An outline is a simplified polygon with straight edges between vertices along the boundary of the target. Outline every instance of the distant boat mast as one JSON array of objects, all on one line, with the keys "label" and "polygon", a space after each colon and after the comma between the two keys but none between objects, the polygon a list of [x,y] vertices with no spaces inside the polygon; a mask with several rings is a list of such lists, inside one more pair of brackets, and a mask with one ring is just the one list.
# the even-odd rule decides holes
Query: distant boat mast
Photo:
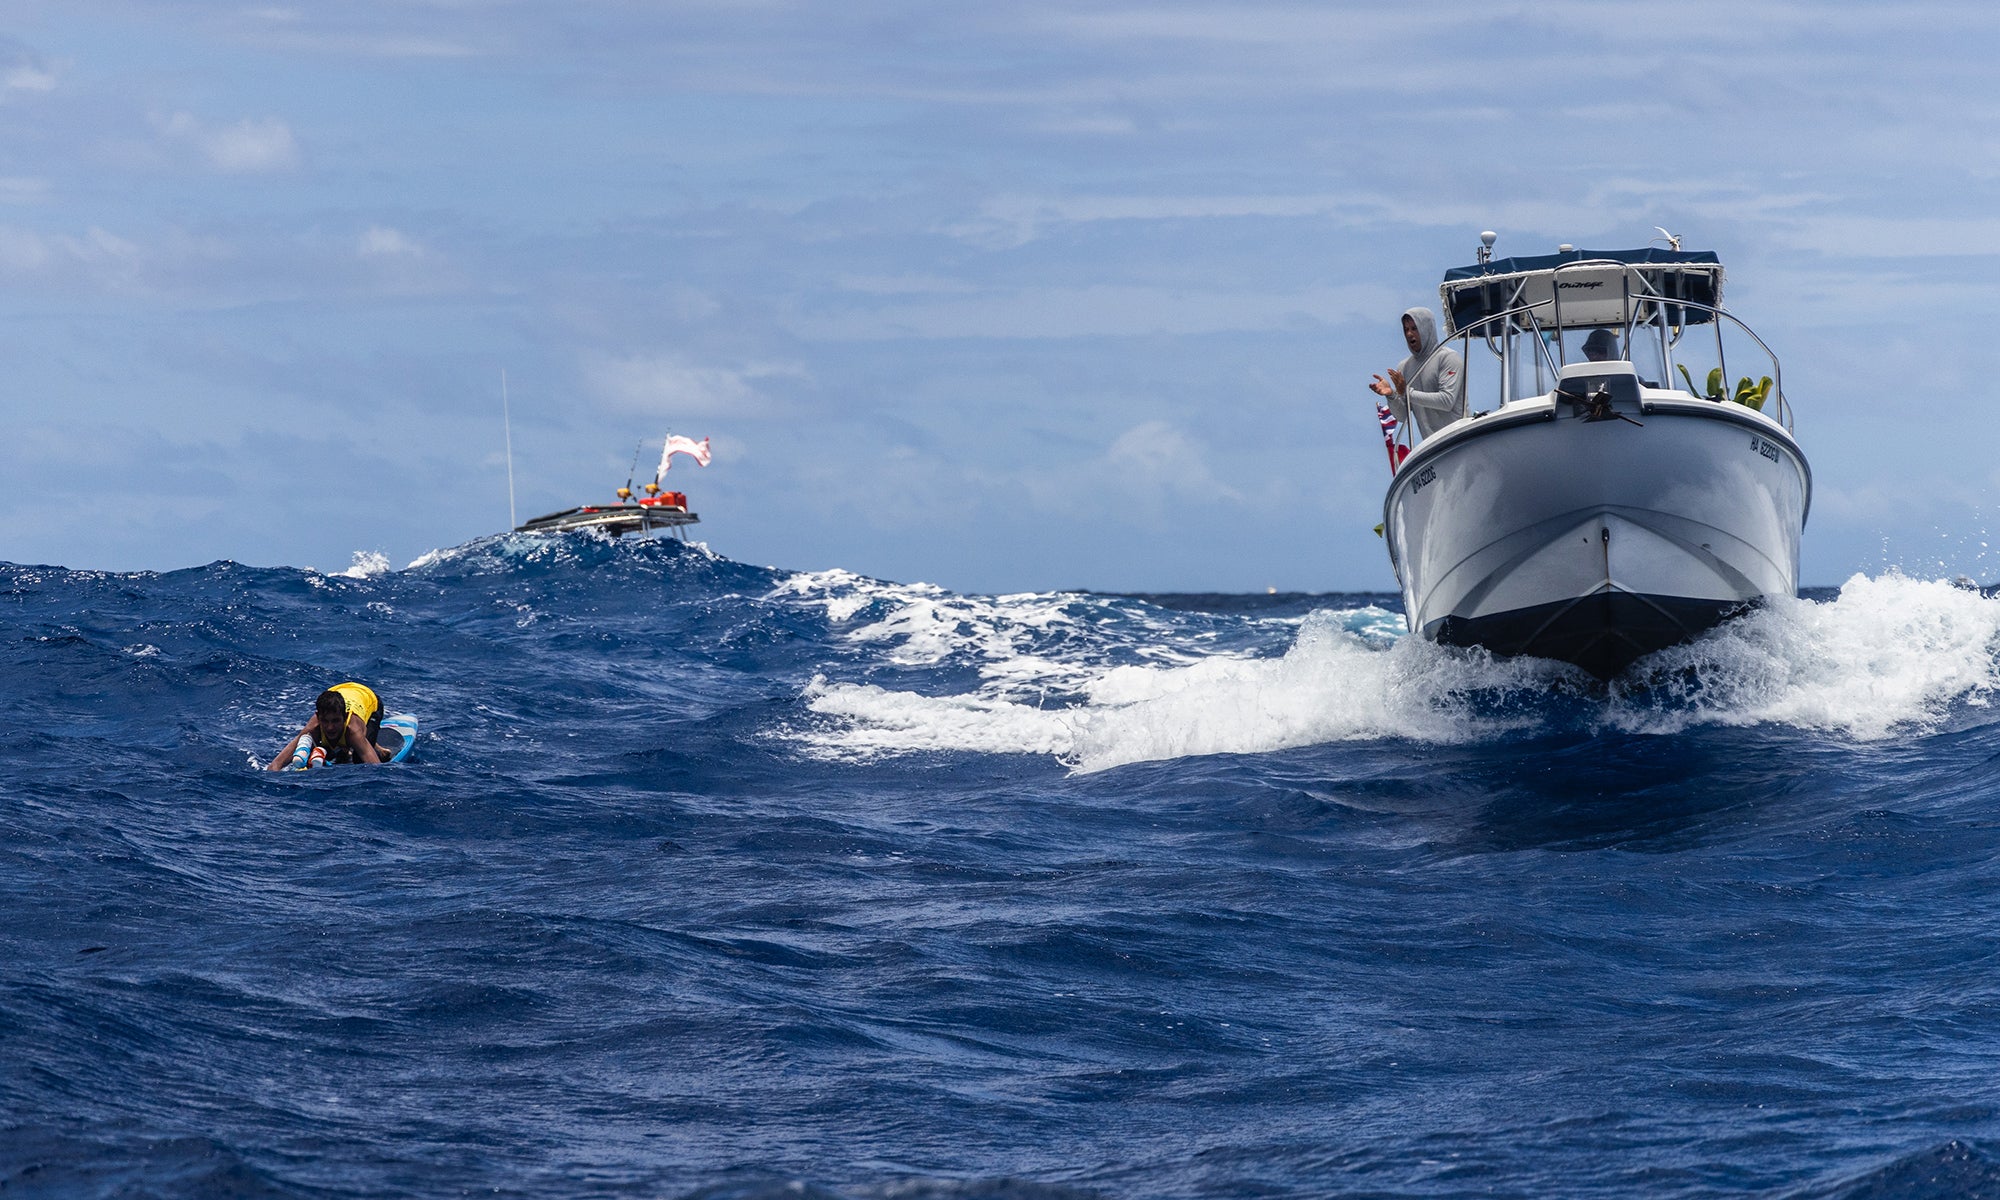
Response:
[{"label": "distant boat mast", "polygon": [[505,435],[509,506],[509,529],[517,526],[515,507],[515,495],[511,448],[511,420],[507,389],[506,372],[504,367],[501,371],[501,379],[503,402],[503,427]]}]

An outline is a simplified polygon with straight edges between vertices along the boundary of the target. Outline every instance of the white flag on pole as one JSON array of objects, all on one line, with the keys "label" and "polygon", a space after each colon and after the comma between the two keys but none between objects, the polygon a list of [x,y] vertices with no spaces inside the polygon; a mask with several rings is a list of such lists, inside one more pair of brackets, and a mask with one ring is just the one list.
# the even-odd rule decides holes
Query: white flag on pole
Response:
[{"label": "white flag on pole", "polygon": [[698,465],[705,467],[711,462],[711,455],[708,438],[703,438],[699,443],[685,436],[673,435],[666,438],[657,475],[664,476],[669,469],[671,456],[676,453],[686,454],[694,458]]}]

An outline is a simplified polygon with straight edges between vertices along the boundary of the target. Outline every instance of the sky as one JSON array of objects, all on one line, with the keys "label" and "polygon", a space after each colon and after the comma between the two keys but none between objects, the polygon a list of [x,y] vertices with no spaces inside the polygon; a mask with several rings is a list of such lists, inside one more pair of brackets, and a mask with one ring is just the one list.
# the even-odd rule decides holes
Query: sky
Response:
[{"label": "sky", "polygon": [[667,432],[712,439],[712,466],[678,458],[665,483],[688,494],[709,547],[744,563],[928,582],[965,592],[1394,590],[1377,521],[1388,474],[1365,383],[1404,354],[1397,319],[1495,229],[1500,255],[1645,246],[1662,226],[1728,265],[1727,305],[1777,352],[1815,484],[1801,582],[1836,586],[1857,572],[2000,578],[1986,545],[2000,431],[1989,350],[2000,299],[2000,7],[1968,3],[1563,2],[1428,7],[1346,3],[794,0],[8,0],[0,9],[0,561],[159,571],[224,560],[345,570],[362,553],[400,564],[509,526],[508,427],[517,518],[610,498],[637,460],[646,480]]}]

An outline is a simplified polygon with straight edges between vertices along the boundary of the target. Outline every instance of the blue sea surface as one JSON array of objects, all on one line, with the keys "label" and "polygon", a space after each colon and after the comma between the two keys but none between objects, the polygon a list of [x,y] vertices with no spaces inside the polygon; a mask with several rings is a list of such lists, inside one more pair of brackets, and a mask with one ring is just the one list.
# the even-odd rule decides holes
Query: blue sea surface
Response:
[{"label": "blue sea surface", "polygon": [[[337,574],[221,563],[157,575],[0,564],[0,1193],[25,1196],[1098,1197],[1977,1197],[2000,1190],[2000,599],[1890,574],[1766,607],[1603,688],[1559,664],[1495,660],[1406,638],[1393,596],[972,596],[847,574],[752,568],[684,544],[514,535]],[[328,684],[353,678],[424,722],[413,760],[398,766],[262,772]]]}]

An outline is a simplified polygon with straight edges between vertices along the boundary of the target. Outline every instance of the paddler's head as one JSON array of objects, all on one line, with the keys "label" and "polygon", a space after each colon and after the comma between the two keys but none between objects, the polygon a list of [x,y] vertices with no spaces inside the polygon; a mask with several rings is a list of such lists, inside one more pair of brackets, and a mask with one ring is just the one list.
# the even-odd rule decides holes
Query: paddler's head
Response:
[{"label": "paddler's head", "polygon": [[347,707],[345,699],[339,692],[329,689],[318,696],[314,706],[321,730],[329,730],[344,728],[347,716]]}]

